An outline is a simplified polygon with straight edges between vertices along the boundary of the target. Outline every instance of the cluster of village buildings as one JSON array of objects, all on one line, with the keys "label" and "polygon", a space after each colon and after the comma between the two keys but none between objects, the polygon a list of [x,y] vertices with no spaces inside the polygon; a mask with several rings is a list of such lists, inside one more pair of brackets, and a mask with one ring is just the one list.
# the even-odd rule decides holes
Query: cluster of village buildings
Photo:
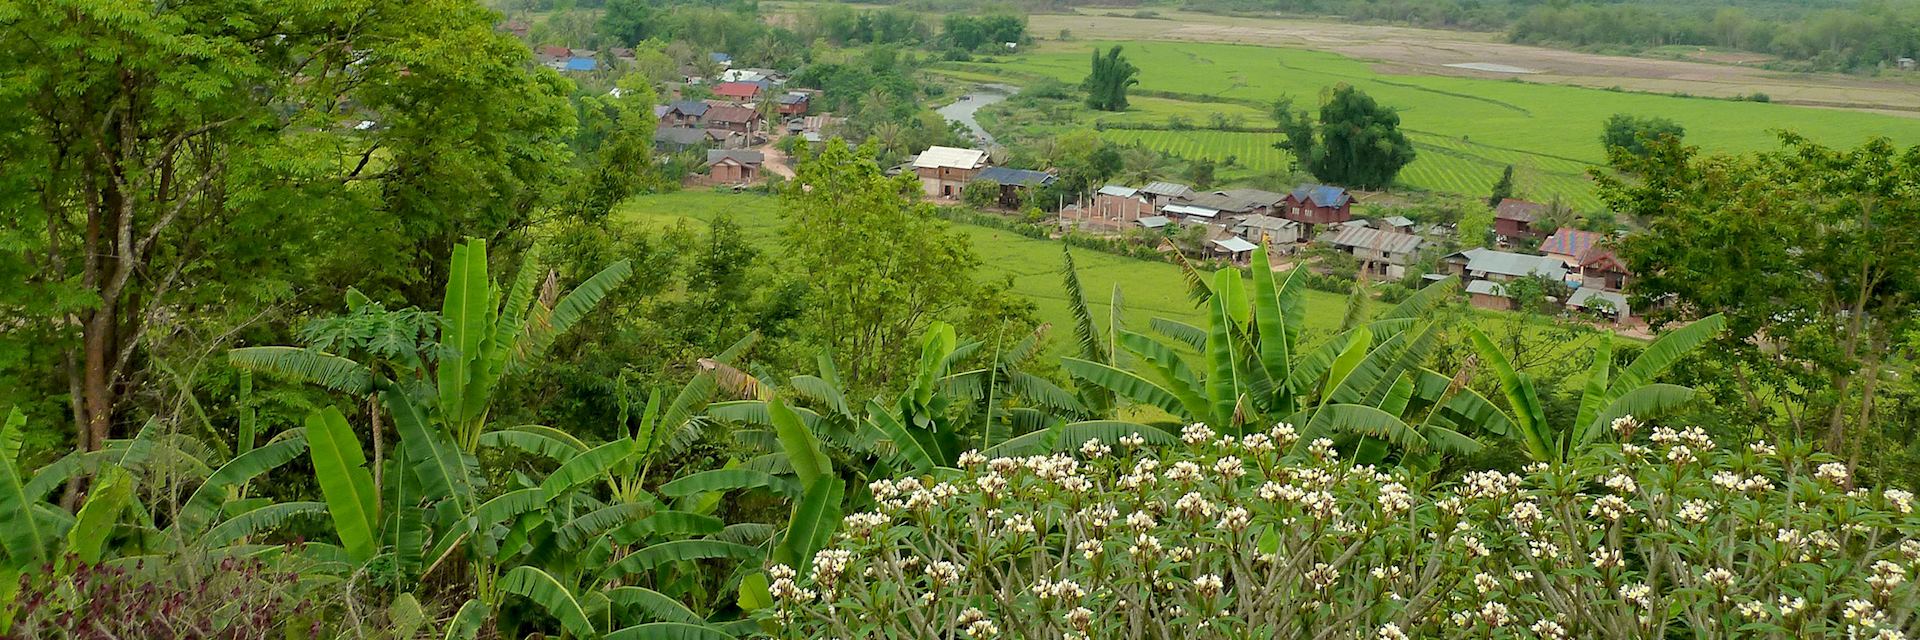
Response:
[{"label": "cluster of village buildings", "polygon": [[[1110,184],[1060,210],[1061,223],[1088,230],[1116,232],[1129,228],[1156,229],[1200,224],[1207,231],[1206,251],[1220,259],[1244,263],[1256,247],[1264,244],[1273,255],[1287,255],[1316,243],[1354,256],[1364,276],[1380,280],[1401,280],[1441,243],[1433,240],[1454,231],[1433,224],[1423,228],[1402,215],[1360,220],[1352,215],[1355,195],[1338,186],[1307,184],[1285,193],[1243,188],[1206,190],[1164,180],[1137,187]],[[1631,274],[1603,234],[1563,227],[1549,235],[1536,232],[1532,226],[1549,207],[1539,203],[1507,198],[1495,208],[1495,232],[1502,248],[1535,247],[1540,255],[1477,247],[1440,257],[1438,273],[1420,274],[1426,283],[1458,275],[1472,304],[1483,308],[1509,310],[1520,304],[1508,283],[1537,277],[1565,283],[1572,293],[1555,303],[1623,323],[1633,320],[1623,290]],[[984,151],[934,146],[909,162],[929,198],[955,198],[973,180],[991,180],[1000,186],[1003,203],[1022,202],[1024,196],[1056,179],[1046,172],[993,167]]]},{"label": "cluster of village buildings", "polygon": [[[1114,232],[1200,226],[1205,232],[1205,250],[1215,258],[1244,263],[1256,247],[1265,245],[1274,256],[1285,256],[1317,244],[1354,256],[1364,278],[1401,281],[1455,231],[1434,224],[1422,228],[1407,217],[1354,218],[1355,195],[1338,186],[1306,184],[1285,193],[1246,188],[1203,189],[1161,180],[1140,187],[1109,184],[1075,202],[1059,202],[1061,224],[1084,230]],[[1520,304],[1510,283],[1536,277],[1565,283],[1572,293],[1555,303],[1623,323],[1633,321],[1623,290],[1631,274],[1601,234],[1566,227],[1542,235],[1532,227],[1549,208],[1539,203],[1507,198],[1495,207],[1495,232],[1501,249],[1473,248],[1439,257],[1437,272],[1420,274],[1424,283],[1458,275],[1472,305],[1506,311]],[[712,97],[698,100],[681,98],[656,106],[656,145],[665,150],[707,149],[704,175],[697,178],[711,184],[744,185],[761,180],[766,157],[755,148],[777,135],[798,135],[816,143],[831,117],[808,114],[816,94],[810,90],[787,90],[785,76],[770,69],[735,69],[726,53],[713,53],[712,60],[725,69],[717,78],[686,77],[687,84],[708,87]],[[999,204],[1010,209],[1030,201],[1034,193],[1058,180],[1051,172],[993,166],[985,150],[934,146],[912,157],[894,171],[913,171],[928,198],[957,200],[970,182],[988,181],[999,186]],[[596,53],[544,45],[536,49],[537,62],[562,71],[589,72],[599,69]],[[632,50],[614,49],[607,52],[616,59],[632,60]],[[1502,249],[1536,247],[1537,254]],[[768,114],[777,114],[780,122],[768,123]]]}]

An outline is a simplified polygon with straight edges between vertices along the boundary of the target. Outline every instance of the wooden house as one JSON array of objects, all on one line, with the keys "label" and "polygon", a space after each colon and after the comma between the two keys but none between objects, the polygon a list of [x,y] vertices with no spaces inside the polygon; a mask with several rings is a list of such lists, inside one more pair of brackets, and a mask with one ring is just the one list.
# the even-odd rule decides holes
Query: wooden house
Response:
[{"label": "wooden house", "polygon": [[1550,209],[1545,204],[1510,198],[1502,200],[1495,208],[1495,222],[1494,229],[1501,242],[1508,244],[1538,240],[1541,236],[1533,228],[1534,223]]},{"label": "wooden house", "polygon": [[1305,225],[1324,225],[1341,223],[1352,219],[1351,209],[1352,197],[1345,189],[1334,186],[1310,184],[1300,186],[1285,196],[1281,204],[1283,210],[1282,217],[1300,222]]}]

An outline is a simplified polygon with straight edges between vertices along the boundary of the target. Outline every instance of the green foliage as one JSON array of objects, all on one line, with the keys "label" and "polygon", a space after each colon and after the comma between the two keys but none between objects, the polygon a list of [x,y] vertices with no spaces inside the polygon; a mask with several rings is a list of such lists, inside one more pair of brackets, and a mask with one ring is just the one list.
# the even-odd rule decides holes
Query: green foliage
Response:
[{"label": "green foliage", "polygon": [[1097,49],[1093,52],[1090,72],[1080,87],[1086,94],[1085,102],[1091,108],[1102,111],[1124,111],[1128,108],[1127,89],[1139,83],[1136,77],[1140,70],[1121,56],[1121,46],[1115,44],[1103,57]]},{"label": "green foliage", "polygon": [[1652,380],[1722,331],[1726,324],[1724,317],[1715,314],[1660,336],[1619,373],[1613,374],[1611,340],[1603,339],[1593,356],[1574,422],[1563,426],[1549,425],[1544,404],[1531,375],[1516,370],[1505,353],[1478,328],[1468,324],[1466,330],[1480,361],[1491,368],[1507,401],[1511,421],[1530,457],[1538,462],[1563,463],[1583,453],[1607,428],[1668,415],[1690,400],[1694,391],[1683,386],[1650,384]]},{"label": "green foliage", "polygon": [[1350,85],[1342,83],[1333,87],[1320,106],[1317,121],[1310,121],[1305,111],[1296,111],[1290,98],[1281,98],[1272,105],[1272,115],[1288,138],[1284,145],[1276,145],[1292,153],[1300,167],[1324,182],[1366,189],[1381,189],[1392,185],[1400,170],[1414,160],[1416,155],[1412,142],[1399,130],[1400,118],[1395,110],[1379,105],[1371,97]]},{"label": "green foliage", "polygon": [[1507,165],[1503,171],[1499,180],[1494,183],[1487,201],[1488,208],[1496,207],[1502,201],[1512,197],[1514,193],[1513,177],[1514,169],[1513,165]]},{"label": "green foliage", "polygon": [[379,511],[378,496],[359,441],[338,409],[329,408],[306,418],[306,432],[310,444],[309,453],[315,472],[315,478],[325,499],[335,534],[351,559],[363,563],[373,557],[378,545],[375,532]]},{"label": "green foliage", "polygon": [[978,209],[985,209],[998,205],[1001,192],[1001,184],[991,180],[971,180],[962,188],[961,201],[968,206]]},{"label": "green foliage", "polygon": [[1644,157],[1649,155],[1651,146],[1657,143],[1675,144],[1684,136],[1685,130],[1679,123],[1666,118],[1655,116],[1637,116],[1621,113],[1609,117],[1603,125],[1602,146],[1608,150],[1620,149],[1631,155]]},{"label": "green foliage", "polygon": [[966,240],[932,216],[930,207],[920,201],[919,183],[910,174],[888,179],[870,158],[870,147],[859,152],[833,139],[819,156],[798,166],[797,177],[782,194],[785,247],[806,294],[803,323],[811,341],[842,359],[846,384],[860,393],[900,387],[914,339],[939,319],[954,319],[975,289],[971,275],[981,262]]}]

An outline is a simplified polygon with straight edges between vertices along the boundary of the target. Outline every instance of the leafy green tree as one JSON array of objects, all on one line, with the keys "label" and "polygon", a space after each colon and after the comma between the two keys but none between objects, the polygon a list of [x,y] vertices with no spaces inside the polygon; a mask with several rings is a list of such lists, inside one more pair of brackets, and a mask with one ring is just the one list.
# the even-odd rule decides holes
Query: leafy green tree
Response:
[{"label": "leafy green tree", "polygon": [[1601,140],[1605,150],[1624,149],[1627,153],[1637,156],[1647,156],[1650,152],[1651,144],[1669,138],[1678,141],[1684,137],[1684,128],[1673,120],[1656,116],[1635,116],[1623,113],[1611,115],[1604,124]]},{"label": "leafy green tree", "polygon": [[1370,96],[1347,84],[1334,86],[1320,107],[1316,124],[1304,110],[1295,110],[1291,98],[1281,98],[1271,107],[1271,114],[1288,138],[1275,146],[1292,153],[1298,165],[1322,181],[1365,189],[1388,188],[1401,169],[1415,159],[1413,143],[1399,130],[1400,119],[1396,111],[1378,104]]},{"label": "leafy green tree", "polygon": [[1082,84],[1082,89],[1086,94],[1085,103],[1095,110],[1119,112],[1128,109],[1127,90],[1138,82],[1139,69],[1121,55],[1122,49],[1121,45],[1114,45],[1103,57],[1097,49],[1092,54],[1091,71]]},{"label": "leafy green tree", "polygon": [[1513,196],[1513,181],[1514,169],[1513,165],[1507,165],[1503,171],[1501,176],[1494,184],[1487,202],[1489,208],[1496,207],[1500,202]]},{"label": "leafy green tree", "polygon": [[844,378],[851,389],[869,392],[900,384],[912,337],[920,334],[935,321],[959,312],[973,286],[972,275],[979,262],[969,240],[932,216],[931,206],[921,201],[919,182],[910,174],[887,178],[872,159],[872,147],[856,150],[837,139],[829,140],[819,156],[798,166],[795,178],[781,192],[786,248],[798,279],[806,286],[805,325],[808,340],[847,362]]},{"label": "leafy green tree", "polygon": [[1000,183],[990,180],[972,180],[962,188],[962,202],[968,206],[977,209],[984,209],[998,205],[1001,188]]},{"label": "leafy green tree", "polygon": [[531,69],[525,45],[493,30],[494,14],[474,3],[379,1],[360,9],[378,21],[343,20],[336,7],[289,1],[240,6],[169,3],[130,13],[105,5],[61,0],[8,6],[7,30],[38,35],[0,44],[0,153],[14,170],[0,185],[0,313],[15,320],[0,328],[7,390],[72,393],[73,444],[95,451],[125,422],[128,394],[166,352],[150,336],[229,336],[296,292],[340,281],[363,282],[375,297],[428,280],[443,267],[436,261],[461,233],[496,237],[523,226],[554,194],[555,176],[568,166],[566,83],[549,71]]},{"label": "leafy green tree", "polygon": [[1615,172],[1595,172],[1600,194],[1609,207],[1648,227],[1621,240],[1620,252],[1633,274],[1628,286],[1636,306],[1656,326],[1686,319],[1690,313],[1722,313],[1729,331],[1706,354],[1718,372],[1696,382],[1712,384],[1727,407],[1750,424],[1771,426],[1777,437],[1823,432],[1826,450],[1840,455],[1875,425],[1881,388],[1920,307],[1920,223],[1920,204],[1907,194],[1920,187],[1920,148],[1899,149],[1886,139],[1872,139],[1852,149],[1832,149],[1792,134],[1781,134],[1782,148],[1751,155],[1705,155],[1669,136],[1651,141],[1644,156],[1616,146],[1609,156]]},{"label": "leafy green tree", "polygon": [[1187,179],[1198,189],[1208,189],[1214,184],[1216,165],[1212,159],[1202,158],[1191,161],[1187,169]]}]

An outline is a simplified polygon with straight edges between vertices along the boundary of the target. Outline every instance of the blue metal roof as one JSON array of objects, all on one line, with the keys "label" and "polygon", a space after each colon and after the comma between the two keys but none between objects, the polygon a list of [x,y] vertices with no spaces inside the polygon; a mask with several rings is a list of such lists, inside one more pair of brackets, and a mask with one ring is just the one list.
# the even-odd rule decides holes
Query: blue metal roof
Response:
[{"label": "blue metal roof", "polygon": [[565,69],[569,71],[594,71],[598,67],[596,59],[588,57],[572,57],[566,62]]},{"label": "blue metal roof", "polygon": [[722,63],[731,62],[732,58],[728,53],[714,52],[710,54],[710,59],[714,62],[718,62]]},{"label": "blue metal roof", "polygon": [[1298,187],[1291,193],[1296,200],[1310,201],[1321,206],[1342,206],[1350,200],[1350,195],[1341,187],[1325,185],[1311,184]]},{"label": "blue metal roof", "polygon": [[1045,185],[1054,181],[1054,176],[1038,171],[1017,169],[1002,167],[990,167],[983,170],[978,174],[977,179],[988,180],[1004,185],[1011,184],[1025,186]]}]

